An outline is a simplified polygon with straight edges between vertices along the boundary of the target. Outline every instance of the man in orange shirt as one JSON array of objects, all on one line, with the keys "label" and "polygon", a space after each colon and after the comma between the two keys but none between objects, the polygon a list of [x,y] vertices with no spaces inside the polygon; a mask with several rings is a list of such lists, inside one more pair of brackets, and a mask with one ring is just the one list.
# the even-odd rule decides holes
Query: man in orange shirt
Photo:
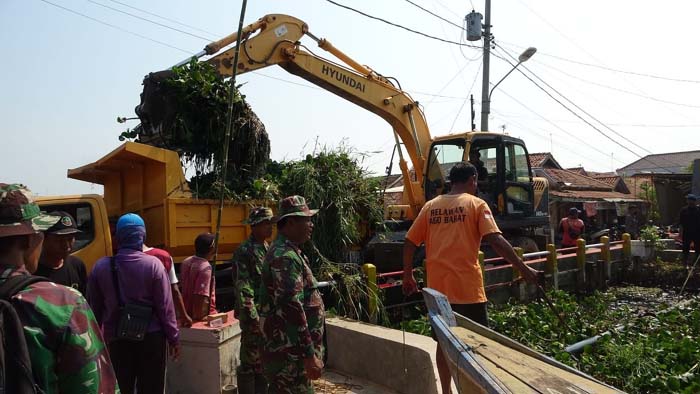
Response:
[{"label": "man in orange shirt", "polygon": [[[418,246],[425,243],[428,286],[446,295],[454,311],[483,325],[488,326],[486,300],[482,273],[478,260],[478,252],[483,237],[494,250],[508,262],[519,269],[527,282],[537,284],[537,271],[525,265],[502,235],[486,202],[473,195],[477,188],[477,169],[469,163],[457,163],[450,171],[451,190],[448,194],[439,196],[427,202],[407,233],[403,254],[403,291],[407,295],[417,292],[417,285],[413,273],[413,257]],[[435,355],[443,393],[450,393],[451,379],[448,366],[439,344]]]}]

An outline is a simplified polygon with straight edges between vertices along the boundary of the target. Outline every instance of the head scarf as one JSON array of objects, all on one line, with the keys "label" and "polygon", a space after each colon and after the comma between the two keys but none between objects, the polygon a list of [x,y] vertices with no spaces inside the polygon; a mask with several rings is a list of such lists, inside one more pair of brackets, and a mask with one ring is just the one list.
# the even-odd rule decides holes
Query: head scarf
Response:
[{"label": "head scarf", "polygon": [[129,226],[123,227],[118,230],[116,235],[118,248],[121,249],[129,249],[133,250],[142,251],[143,246],[145,239],[146,234],[146,230],[144,226],[133,225]]}]

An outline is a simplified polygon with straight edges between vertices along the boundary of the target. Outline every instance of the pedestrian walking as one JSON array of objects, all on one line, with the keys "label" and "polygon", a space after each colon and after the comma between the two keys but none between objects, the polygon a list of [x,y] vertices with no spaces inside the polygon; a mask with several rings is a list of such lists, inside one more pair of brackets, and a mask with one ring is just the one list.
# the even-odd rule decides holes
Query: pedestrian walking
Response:
[{"label": "pedestrian walking", "polygon": [[180,353],[179,336],[169,279],[163,264],[156,258],[142,252],[146,231],[144,221],[137,214],[126,214],[119,218],[116,227],[118,250],[114,257],[104,257],[98,260],[89,278],[88,285],[88,298],[98,320],[102,325],[122,393],[163,393],[165,386],[166,356],[168,352],[175,361]]},{"label": "pedestrian walking", "polygon": [[216,306],[215,283],[212,278],[212,267],[210,261],[214,258],[215,250],[214,246],[215,242],[215,235],[211,233],[202,233],[195,238],[195,252],[196,254],[183,260],[181,267],[181,275],[183,287],[183,299],[187,313],[191,316],[194,321],[200,321],[208,315],[217,313]]},{"label": "pedestrian walking", "polygon": [[697,205],[697,197],[693,194],[688,194],[686,197],[687,205],[681,209],[679,221],[680,225],[680,236],[682,240],[682,260],[686,268],[689,268],[689,263],[688,259],[691,246],[692,245],[695,251],[696,257],[700,255],[700,209]]},{"label": "pedestrian walking", "polygon": [[86,296],[87,276],[85,264],[79,257],[71,255],[75,242],[75,235],[82,232],[78,229],[74,219],[69,213],[61,211],[55,211],[48,214],[61,218],[58,222],[44,232],[45,236],[41,255],[38,268],[35,274],[47,278],[51,281],[78,290],[82,295]]},{"label": "pedestrian walking", "polygon": [[[118,385],[106,347],[96,319],[86,300],[77,290],[50,282],[43,278],[32,277],[31,273],[36,271],[44,237],[43,232],[62,220],[60,216],[44,215],[33,201],[31,192],[24,185],[0,183],[0,283],[2,324],[0,347],[4,356],[0,359],[3,375],[0,384],[0,392],[15,394],[34,393],[37,388],[46,394],[63,393],[94,394],[119,393]],[[12,330],[13,317],[19,318],[20,330]]]},{"label": "pedestrian walking", "polygon": [[289,196],[280,201],[278,215],[272,219],[277,225],[278,234],[267,253],[261,270],[260,305],[260,323],[264,336],[262,356],[263,368],[268,381],[268,393],[305,394],[315,392],[311,381],[320,378],[323,368],[323,338],[325,314],[323,302],[317,287],[317,283],[311,271],[308,259],[301,250],[300,246],[311,239],[313,228],[312,218],[318,211],[309,209],[304,198],[300,196]]},{"label": "pedestrian walking", "polygon": [[[428,286],[444,294],[452,306],[454,311],[484,326],[488,326],[487,301],[478,254],[482,239],[486,240],[494,251],[519,270],[526,281],[537,284],[537,272],[523,263],[509,243],[503,237],[486,202],[474,195],[477,189],[477,170],[471,163],[458,163],[451,168],[449,176],[452,186],[449,193],[435,198],[426,203],[414,221],[406,236],[403,253],[403,291],[407,296],[417,292],[417,285],[413,272],[413,260],[416,250],[421,244],[425,244],[426,263]],[[451,377],[446,359],[438,343],[436,354],[437,366],[443,394],[450,393]]]},{"label": "pedestrian walking", "polygon": [[232,272],[233,276],[236,316],[240,323],[241,330],[240,365],[237,371],[237,381],[240,394],[263,394],[267,392],[267,383],[263,373],[260,353],[263,339],[258,311],[262,267],[269,245],[267,241],[272,235],[272,209],[265,207],[256,207],[251,210],[247,219],[244,223],[251,226],[251,235],[234,253],[232,260]]}]

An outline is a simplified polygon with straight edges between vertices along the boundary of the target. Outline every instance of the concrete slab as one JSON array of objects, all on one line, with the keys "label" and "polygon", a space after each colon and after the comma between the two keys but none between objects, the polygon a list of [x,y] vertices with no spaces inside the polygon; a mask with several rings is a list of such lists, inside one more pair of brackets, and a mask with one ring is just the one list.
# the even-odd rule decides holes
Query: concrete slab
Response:
[{"label": "concrete slab", "polygon": [[404,394],[437,394],[439,385],[437,369],[435,363],[435,354],[437,343],[429,337],[405,332],[405,345],[404,347],[402,331],[347,319],[331,318],[327,320],[328,359],[327,368],[355,377],[367,380],[386,387],[393,392]]}]

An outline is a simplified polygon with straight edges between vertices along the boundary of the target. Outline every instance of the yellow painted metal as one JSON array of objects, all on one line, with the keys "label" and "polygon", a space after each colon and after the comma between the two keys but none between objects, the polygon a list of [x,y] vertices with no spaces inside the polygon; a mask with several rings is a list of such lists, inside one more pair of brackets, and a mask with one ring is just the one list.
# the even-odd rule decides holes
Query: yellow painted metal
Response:
[{"label": "yellow painted metal", "polygon": [[578,239],[577,242],[576,258],[578,271],[578,276],[580,279],[580,284],[583,285],[586,280],[585,275],[586,253],[586,242],[582,239]]},{"label": "yellow painted metal", "polygon": [[547,260],[545,266],[545,273],[551,276],[554,289],[558,289],[558,262],[556,246],[552,244],[547,244],[547,252],[548,250]]},{"label": "yellow painted metal", "polygon": [[626,260],[629,260],[631,257],[631,235],[628,233],[624,233],[622,234],[623,246],[623,255]]},{"label": "yellow painted metal", "polygon": [[367,279],[367,285],[369,293],[368,296],[368,309],[370,313],[370,319],[375,323],[378,311],[378,295],[379,297],[377,282],[377,269],[375,265],[367,263],[362,266],[363,273],[364,273]]},{"label": "yellow painted metal", "polygon": [[[512,270],[512,276],[513,280],[515,280],[521,277],[521,273],[519,269],[513,265]],[[524,255],[524,250],[520,247],[514,247],[517,256],[522,259]]]}]

